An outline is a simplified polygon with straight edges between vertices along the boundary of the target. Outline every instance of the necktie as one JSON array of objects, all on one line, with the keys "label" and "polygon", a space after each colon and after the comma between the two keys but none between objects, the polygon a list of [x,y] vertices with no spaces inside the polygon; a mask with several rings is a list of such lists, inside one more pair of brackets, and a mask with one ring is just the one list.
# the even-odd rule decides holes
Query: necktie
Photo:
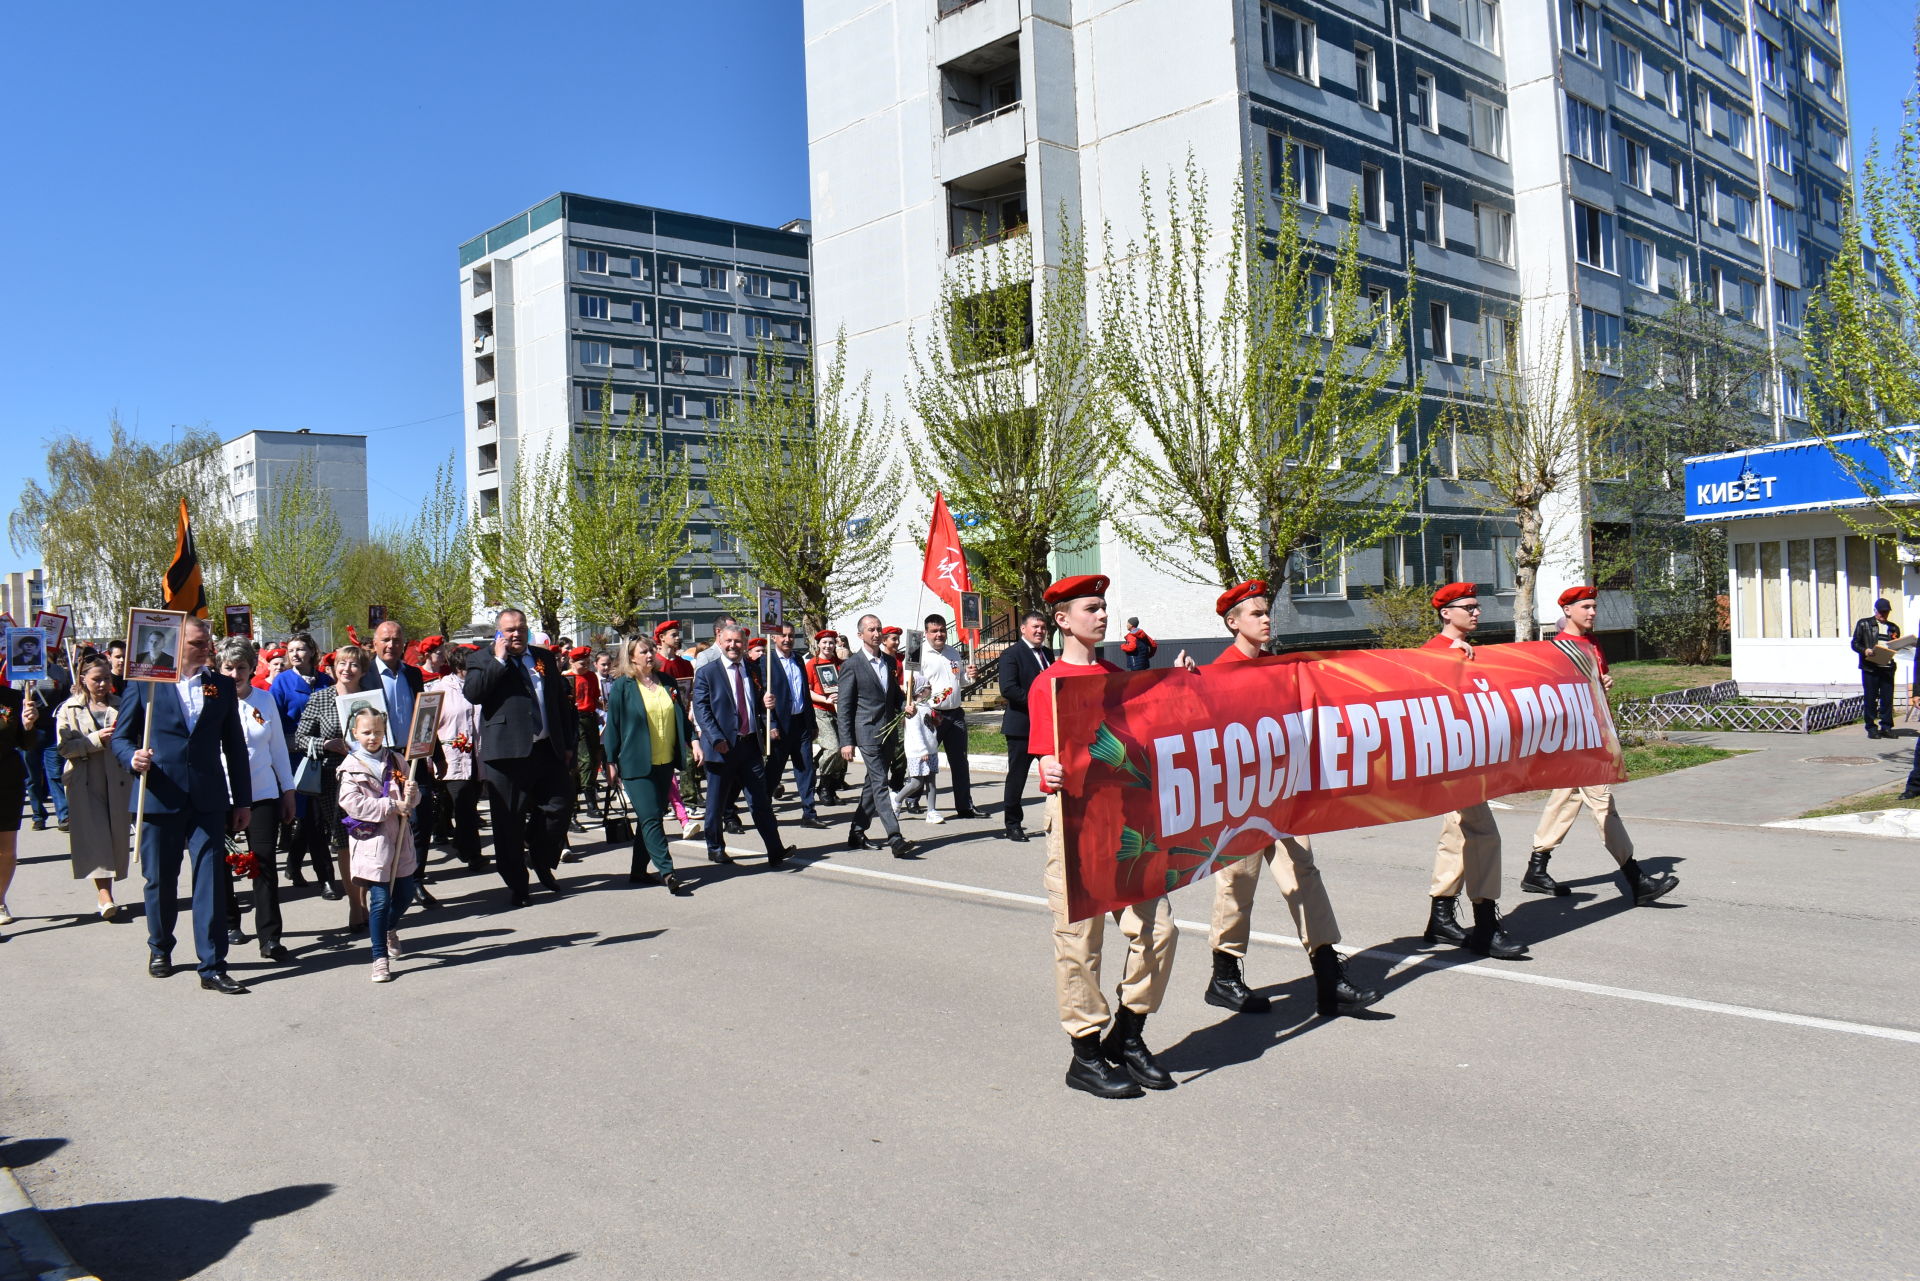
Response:
[{"label": "necktie", "polygon": [[732,669],[735,701],[738,713],[738,727],[740,735],[744,737],[751,733],[750,715],[745,692],[741,666],[735,663]]}]

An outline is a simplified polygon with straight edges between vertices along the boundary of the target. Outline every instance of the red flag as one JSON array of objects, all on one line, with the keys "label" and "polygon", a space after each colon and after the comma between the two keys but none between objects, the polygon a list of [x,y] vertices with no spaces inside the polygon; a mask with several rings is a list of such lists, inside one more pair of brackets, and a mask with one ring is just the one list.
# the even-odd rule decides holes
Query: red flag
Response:
[{"label": "red flag", "polygon": [[163,578],[165,609],[182,611],[199,618],[206,618],[208,610],[186,503],[183,498],[180,502],[177,526],[175,555]]},{"label": "red flag", "polygon": [[973,591],[965,557],[956,526],[941,494],[937,493],[928,536],[922,581],[953,611],[956,635],[965,636],[958,626],[961,612],[961,593]]}]

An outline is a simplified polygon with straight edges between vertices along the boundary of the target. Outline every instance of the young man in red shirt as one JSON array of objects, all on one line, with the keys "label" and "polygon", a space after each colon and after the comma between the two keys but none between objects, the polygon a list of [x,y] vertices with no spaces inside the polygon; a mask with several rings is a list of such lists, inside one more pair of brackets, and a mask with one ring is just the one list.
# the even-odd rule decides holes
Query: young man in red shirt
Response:
[{"label": "young man in red shirt", "polygon": [[1043,595],[1063,638],[1061,656],[1034,679],[1028,691],[1029,751],[1038,759],[1041,788],[1047,795],[1047,857],[1044,880],[1053,918],[1056,995],[1061,1023],[1072,1040],[1072,1058],[1065,1077],[1068,1085],[1104,1098],[1138,1098],[1144,1088],[1171,1090],[1177,1082],[1156,1061],[1142,1037],[1145,1018],[1159,1008],[1171,969],[1177,933],[1166,897],[1149,900],[1112,914],[1128,940],[1125,972],[1118,989],[1119,1005],[1108,1031],[1109,1007],[1101,987],[1100,969],[1105,920],[1101,915],[1077,922],[1067,920],[1066,855],[1060,797],[1064,773],[1057,755],[1053,689],[1058,680],[1120,672],[1118,667],[1094,656],[1107,631],[1106,576],[1082,575],[1057,581]]},{"label": "young man in red shirt", "polygon": [[[1490,808],[1484,801],[1446,815],[1436,855],[1430,891],[1430,914],[1424,936],[1427,943],[1446,942],[1496,959],[1518,959],[1527,956],[1527,948],[1502,930],[1496,901],[1501,887],[1501,837]],[[1422,648],[1452,652],[1468,662],[1474,658],[1474,647],[1469,639],[1479,626],[1480,608],[1474,583],[1455,582],[1442,586],[1430,597],[1442,627]],[[1464,886],[1472,903],[1474,921],[1470,930],[1461,928],[1456,912],[1457,897]]]},{"label": "young man in red shirt", "polygon": [[810,699],[818,728],[818,739],[815,761],[816,780],[815,787],[818,804],[840,804],[839,790],[845,783],[848,763],[841,757],[836,717],[840,662],[837,645],[839,638],[831,629],[815,633],[813,653],[804,666]]},{"label": "young man in red shirt", "polygon": [[[1591,812],[1607,852],[1613,856],[1636,906],[1653,902],[1678,886],[1677,875],[1645,872],[1633,857],[1633,844],[1613,803],[1610,784],[1558,789],[1550,795],[1534,834],[1527,872],[1520,885],[1524,891],[1559,896],[1570,892],[1549,874],[1548,863],[1552,853],[1570,832],[1583,802]],[[1597,616],[1597,589],[1589,585],[1570,587],[1557,598],[1564,615],[1557,640],[1579,645],[1597,666],[1603,688],[1611,688],[1612,681],[1604,655],[1592,638]]]},{"label": "young man in red shirt", "polygon": [[[1271,1009],[1270,999],[1252,992],[1243,982],[1242,967],[1250,939],[1252,911],[1262,864],[1272,865],[1298,934],[1308,953],[1315,979],[1317,1011],[1323,1017],[1354,1013],[1378,1001],[1381,993],[1352,986],[1336,948],[1341,934],[1308,838],[1287,836],[1279,842],[1288,858],[1278,861],[1276,844],[1230,862],[1217,873],[1210,936],[1214,974],[1204,996],[1207,1003],[1238,1012],[1263,1013]],[[1271,593],[1265,580],[1248,580],[1228,589],[1217,599],[1216,610],[1234,640],[1214,663],[1246,662],[1264,656],[1271,634]]]}]

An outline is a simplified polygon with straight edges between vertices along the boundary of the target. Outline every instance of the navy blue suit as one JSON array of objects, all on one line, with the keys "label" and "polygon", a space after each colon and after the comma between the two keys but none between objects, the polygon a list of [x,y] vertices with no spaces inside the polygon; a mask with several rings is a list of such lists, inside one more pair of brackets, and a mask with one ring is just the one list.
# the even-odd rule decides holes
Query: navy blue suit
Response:
[{"label": "navy blue suit", "polygon": [[110,743],[116,758],[129,770],[145,735],[154,758],[145,778],[145,809],[139,852],[145,885],[145,905],[150,951],[169,960],[175,943],[178,879],[183,858],[191,862],[194,944],[203,978],[224,971],[231,881],[224,863],[225,839],[234,810],[250,807],[250,768],[235,682],[230,678],[203,668],[198,680],[203,694],[202,709],[190,730],[179,691],[174,685],[130,681]]},{"label": "navy blue suit", "polygon": [[[772,656],[770,689],[775,699],[775,723],[780,736],[771,743],[764,771],[770,791],[778,786],[783,770],[791,763],[804,817],[816,818],[814,788],[816,768],[813,753],[818,730],[805,681],[804,663],[793,659],[802,676],[798,695],[800,710],[794,711],[795,691],[785,672],[779,655]],[[757,667],[765,668],[764,659]]]},{"label": "navy blue suit", "polygon": [[[723,832],[722,817],[730,812],[740,792],[745,791],[754,823],[770,856],[779,857],[784,851],[771,805],[757,734],[769,715],[759,703],[761,689],[746,674],[748,666],[743,656],[740,667],[748,704],[749,722],[744,733],[727,660],[710,661],[696,670],[693,691],[693,717],[709,780],[705,830],[709,857],[721,852]],[[789,718],[778,705],[772,712],[772,726],[785,737]]]}]

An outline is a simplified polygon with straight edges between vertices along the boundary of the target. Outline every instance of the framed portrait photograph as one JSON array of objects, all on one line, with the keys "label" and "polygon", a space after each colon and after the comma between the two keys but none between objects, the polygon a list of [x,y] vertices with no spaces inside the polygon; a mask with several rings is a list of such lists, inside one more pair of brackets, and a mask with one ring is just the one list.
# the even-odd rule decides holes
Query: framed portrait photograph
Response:
[{"label": "framed portrait photograph", "polygon": [[837,665],[829,664],[823,664],[816,669],[819,683],[823,692],[830,694],[836,691],[840,676],[840,670]]},{"label": "framed portrait photograph", "polygon": [[227,635],[231,637],[244,637],[250,639],[254,636],[251,605],[240,604],[226,606],[224,611]]},{"label": "framed portrait photograph", "polygon": [[387,611],[385,605],[368,605],[368,627],[370,631],[378,628],[387,618]]},{"label": "framed portrait photograph", "polygon": [[784,608],[783,593],[778,590],[762,587],[758,592],[759,621],[758,634],[767,637],[784,625]]},{"label": "framed portrait photograph", "polygon": [[4,632],[8,679],[15,681],[38,681],[46,678],[47,658],[46,632],[41,628],[8,627]]},{"label": "framed portrait photograph", "polygon": [[960,627],[964,630],[976,634],[984,630],[984,605],[983,594],[976,592],[963,592],[960,596]]},{"label": "framed portrait photograph", "polygon": [[45,643],[48,650],[57,651],[65,643],[66,635],[70,625],[70,614],[54,611],[40,611],[35,614],[33,622],[34,627],[42,629],[45,633]]},{"label": "framed portrait photograph", "polygon": [[431,757],[437,744],[437,725],[445,695],[444,691],[424,691],[417,697],[412,713],[412,722],[408,729],[404,755],[409,760]]},{"label": "framed portrait photograph", "polygon": [[174,683],[180,679],[182,629],[186,615],[183,611],[143,610],[129,610],[126,645],[127,657],[126,680]]},{"label": "framed portrait photograph", "polygon": [[[336,695],[336,703],[343,735],[350,744],[357,742],[352,733],[352,718],[362,708],[371,707],[386,717],[388,713],[383,689],[376,687],[351,693]],[[389,718],[384,739],[388,746],[395,746],[395,730]]]}]

